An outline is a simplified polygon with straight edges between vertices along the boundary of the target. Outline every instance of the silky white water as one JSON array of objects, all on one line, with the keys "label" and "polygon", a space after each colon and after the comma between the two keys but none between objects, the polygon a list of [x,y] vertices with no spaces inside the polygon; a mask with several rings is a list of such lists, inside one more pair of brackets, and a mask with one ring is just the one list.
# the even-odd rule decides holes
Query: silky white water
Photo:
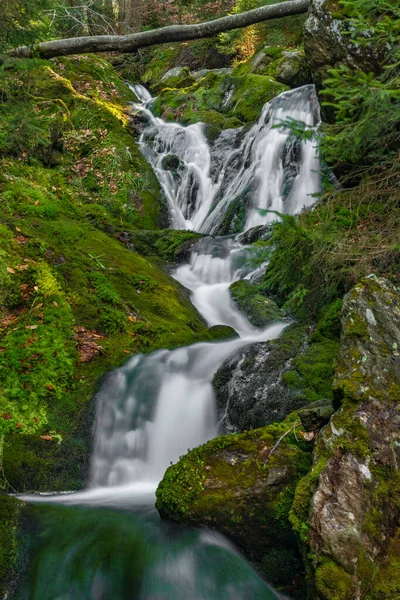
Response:
[{"label": "silky white water", "polygon": [[[155,490],[167,467],[192,448],[216,436],[218,432],[212,378],[224,360],[245,344],[277,338],[287,324],[278,323],[261,330],[252,326],[232,302],[228,288],[235,280],[253,277],[257,270],[249,259],[249,250],[232,235],[215,238],[206,236],[195,245],[188,263],[178,267],[172,275],[190,291],[192,301],[208,325],[229,325],[239,334],[226,341],[205,343],[133,357],[122,367],[109,374],[96,397],[97,410],[89,486],[84,492],[54,496],[26,497],[27,500],[79,505],[123,508],[153,514]],[[244,230],[277,218],[270,210],[292,214],[313,203],[319,188],[319,158],[313,142],[295,139],[289,129],[276,127],[285,118],[300,120],[308,127],[316,127],[320,121],[314,86],[307,86],[282,94],[265,105],[257,123],[244,134],[237,130],[224,131],[212,147],[207,143],[202,123],[185,127],[165,122],[151,114],[151,96],[142,86],[134,86],[140,102],[136,107],[147,121],[140,139],[141,150],[155,170],[170,208],[171,228],[192,229],[205,233],[218,233],[225,229]],[[162,591],[167,598],[184,600],[188,592],[193,599],[237,600],[241,598],[278,598],[253,574],[250,578],[252,586],[239,593],[240,585],[222,587],[216,581],[217,565],[210,565],[202,587],[197,584],[199,569],[196,562],[203,553],[188,546],[176,554],[167,540],[162,538],[164,558],[148,577],[148,590],[161,589],[153,581],[164,581]],[[165,169],[163,160],[168,154],[179,158],[179,167],[174,171]],[[226,215],[232,205],[241,218],[227,220]],[[157,591],[150,591],[139,597],[157,599]],[[219,543],[215,541],[199,542],[201,548]],[[206,581],[212,591],[204,596]],[[164,592],[167,578],[170,592]],[[47,589],[41,578],[40,590]],[[63,598],[70,600],[75,596],[66,594]],[[111,597],[94,594],[91,598]]]},{"label": "silky white water", "polygon": [[[256,124],[243,134],[241,129],[224,130],[212,147],[207,142],[204,125],[200,123],[184,127],[175,123],[167,123],[151,114],[150,108],[153,100],[142,86],[132,86],[140,102],[136,106],[149,121],[140,138],[140,148],[159,178],[171,211],[171,227],[177,229],[191,229],[209,234],[234,233],[277,219],[274,212],[293,214],[315,202],[315,196],[320,190],[320,163],[316,142],[311,139],[300,139],[295,136],[288,124],[300,122],[306,131],[316,129],[320,122],[319,107],[314,86],[308,85],[281,94],[265,105]],[[237,213],[242,213],[235,222],[224,223],[224,218],[232,205]],[[178,157],[179,167],[173,170],[164,168],[165,160],[169,156]]]}]

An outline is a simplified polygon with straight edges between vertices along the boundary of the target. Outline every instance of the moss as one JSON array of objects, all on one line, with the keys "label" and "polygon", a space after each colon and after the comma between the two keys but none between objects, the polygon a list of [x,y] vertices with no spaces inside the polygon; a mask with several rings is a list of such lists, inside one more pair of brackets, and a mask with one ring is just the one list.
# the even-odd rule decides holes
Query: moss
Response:
[{"label": "moss", "polygon": [[[197,83],[185,89],[177,90],[164,89],[153,105],[153,110],[157,117],[161,115],[169,120],[176,120],[184,124],[188,124],[202,120],[208,124],[217,125],[222,128],[228,119],[230,128],[234,123],[238,124],[253,122],[258,118],[264,104],[288,88],[269,77],[251,74],[235,76],[210,72]],[[232,121],[233,117],[237,121]]]},{"label": "moss", "polygon": [[17,563],[18,555],[17,532],[19,522],[20,508],[20,502],[14,498],[7,496],[0,490],[0,594],[2,598],[7,598],[12,579],[15,574],[15,570]]},{"label": "moss", "polygon": [[257,327],[261,327],[273,322],[278,321],[282,319],[282,313],[273,300],[270,299],[259,292],[259,286],[253,284],[246,280],[242,280],[234,283],[229,288],[232,299],[242,313],[247,317],[251,324]]},{"label": "moss", "polygon": [[[265,472],[256,459],[265,447],[272,447],[279,437],[287,431],[290,420],[283,423],[271,425],[265,428],[243,433],[221,436],[189,452],[179,462],[168,469],[157,491],[157,507],[160,511],[178,519],[185,515],[190,520],[194,514],[210,513],[210,503],[219,506],[218,510],[229,510],[229,502],[222,506],[218,504],[220,496],[214,498],[214,491],[204,488],[204,482],[207,476],[207,465],[213,468],[213,476],[227,487],[224,493],[233,488],[244,489],[255,485],[256,477],[267,475],[268,471],[282,459],[278,454],[271,459]],[[283,447],[286,458],[292,455],[300,474],[309,468],[310,460],[307,443],[300,442],[294,434],[288,436]],[[265,507],[265,515],[287,525],[287,517],[294,492],[294,486],[285,489],[281,497],[272,496],[269,505]],[[237,452],[241,458],[238,462],[226,461],[226,457]],[[235,503],[234,497],[232,497],[232,511]],[[263,519],[264,510],[259,518]],[[223,512],[219,515],[223,519]]]},{"label": "moss", "polygon": [[182,67],[177,75],[171,75],[167,78],[161,81],[152,87],[156,92],[166,88],[170,88],[175,89],[185,88],[189,87],[195,83],[195,80],[190,73],[189,67]]},{"label": "moss", "polygon": [[[156,505],[162,516],[194,525],[213,527],[233,538],[244,550],[247,556],[258,564],[267,578],[271,575],[270,569],[273,556],[286,553],[302,572],[296,544],[288,518],[298,480],[309,470],[311,463],[311,445],[295,432],[298,417],[294,413],[284,423],[276,423],[264,428],[237,434],[222,436],[190,451],[167,470],[158,488]],[[287,570],[286,577],[276,573],[275,583],[289,593]],[[272,454],[270,452],[280,438],[293,427],[293,431],[283,438]]]},{"label": "moss", "polygon": [[[132,98],[132,94],[104,60],[89,56],[49,61],[5,60],[0,69],[0,81],[9,101],[0,104],[1,140],[2,145],[0,181],[0,280],[1,284],[0,335],[1,414],[6,414],[0,425],[7,435],[4,454],[4,469],[11,486],[18,491],[78,489],[83,483],[91,433],[88,423],[90,401],[103,374],[120,365],[132,354],[230,336],[231,330],[209,331],[189,301],[185,291],[160,268],[160,258],[173,261],[183,245],[200,236],[189,232],[164,232],[157,229],[163,218],[163,206],[156,178],[135,145],[124,110],[125,103]],[[85,336],[97,349],[87,362],[84,352]],[[130,249],[129,239],[135,239],[146,259]],[[52,151],[58,152],[60,160],[55,164],[49,163]],[[138,226],[152,231],[137,231]]]},{"label": "moss", "polygon": [[332,561],[326,560],[316,571],[315,576],[317,588],[324,597],[329,598],[329,600],[350,600],[354,597],[353,592],[353,577],[342,568]]}]

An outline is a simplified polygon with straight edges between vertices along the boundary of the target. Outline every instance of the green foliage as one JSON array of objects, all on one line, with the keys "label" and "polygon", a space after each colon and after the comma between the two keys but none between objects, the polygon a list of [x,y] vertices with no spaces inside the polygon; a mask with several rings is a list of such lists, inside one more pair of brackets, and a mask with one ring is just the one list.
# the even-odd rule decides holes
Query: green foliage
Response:
[{"label": "green foliage", "polygon": [[323,95],[327,98],[323,104],[334,109],[336,125],[325,128],[327,141],[323,144],[323,150],[328,160],[335,163],[340,162],[355,164],[360,163],[374,164],[386,162],[397,154],[400,141],[400,77],[398,68],[400,57],[400,7],[389,0],[382,0],[378,3],[368,0],[341,0],[340,4],[348,18],[348,28],[349,44],[366,48],[380,57],[381,66],[380,73],[366,72],[360,69],[341,64],[338,68],[331,70],[329,78],[324,82]]},{"label": "green foliage", "polygon": [[127,316],[122,311],[115,309],[108,308],[103,311],[101,316],[98,322],[98,327],[103,331],[110,334],[121,333],[127,331]]},{"label": "green foliage", "polygon": [[30,45],[49,36],[54,31],[51,10],[61,3],[57,0],[29,0],[29,2],[22,0],[5,0],[2,4],[2,12],[0,26],[0,51],[19,45]]},{"label": "green foliage", "polygon": [[93,273],[91,277],[95,290],[96,295],[99,300],[111,304],[116,304],[116,305],[121,303],[120,297],[114,287],[106,276],[102,273]]}]

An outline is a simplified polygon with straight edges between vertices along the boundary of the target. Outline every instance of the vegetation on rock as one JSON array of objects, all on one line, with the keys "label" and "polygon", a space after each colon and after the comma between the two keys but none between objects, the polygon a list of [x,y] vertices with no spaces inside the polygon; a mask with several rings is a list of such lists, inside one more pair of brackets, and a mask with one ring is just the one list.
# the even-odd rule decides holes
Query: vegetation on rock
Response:
[{"label": "vegetation on rock", "polygon": [[[162,516],[198,526],[215,527],[229,536],[246,551],[246,555],[262,569],[268,581],[299,598],[303,597],[304,589],[296,589],[296,578],[302,571],[296,544],[288,519],[297,480],[310,469],[312,445],[304,439],[296,429],[298,425],[297,415],[293,414],[286,421],[244,433],[221,436],[191,451],[167,470],[157,490],[157,507]],[[288,578],[288,572],[280,575],[275,570],[276,561],[285,556],[295,569]]]}]

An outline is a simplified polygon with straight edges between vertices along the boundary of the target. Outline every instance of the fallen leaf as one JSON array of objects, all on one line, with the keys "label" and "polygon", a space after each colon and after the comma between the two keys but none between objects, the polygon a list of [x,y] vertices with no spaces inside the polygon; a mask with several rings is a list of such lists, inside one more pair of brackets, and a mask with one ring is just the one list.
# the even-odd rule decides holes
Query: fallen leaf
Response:
[{"label": "fallen leaf", "polygon": [[47,441],[51,441],[53,440],[52,436],[48,435],[41,435],[40,438]]},{"label": "fallen leaf", "polygon": [[38,325],[29,325],[24,328],[32,330],[37,329]]},{"label": "fallen leaf", "polygon": [[314,440],[316,436],[316,431],[304,432],[301,431],[299,432],[306,441],[310,441]]},{"label": "fallen leaf", "polygon": [[9,267],[7,267],[7,272],[11,274],[15,274],[15,270],[13,268]]},{"label": "fallen leaf", "polygon": [[54,391],[54,386],[51,384],[47,384],[46,387],[48,390],[53,391]]},{"label": "fallen leaf", "polygon": [[36,205],[34,206],[37,206],[39,205],[39,200],[38,200],[37,201],[36,200],[34,204]]},{"label": "fallen leaf", "polygon": [[17,232],[21,232],[21,229],[17,226],[16,225],[16,230]]},{"label": "fallen leaf", "polygon": [[128,318],[131,322],[136,322],[137,319],[133,316],[131,315],[129,315]]},{"label": "fallen leaf", "polygon": [[16,428],[22,428],[22,423],[18,422],[16,426],[18,427]]},{"label": "fallen leaf", "polygon": [[0,327],[7,327],[10,325],[11,325],[17,321],[18,317],[15,315],[8,315],[8,316],[1,320],[0,321]]}]

